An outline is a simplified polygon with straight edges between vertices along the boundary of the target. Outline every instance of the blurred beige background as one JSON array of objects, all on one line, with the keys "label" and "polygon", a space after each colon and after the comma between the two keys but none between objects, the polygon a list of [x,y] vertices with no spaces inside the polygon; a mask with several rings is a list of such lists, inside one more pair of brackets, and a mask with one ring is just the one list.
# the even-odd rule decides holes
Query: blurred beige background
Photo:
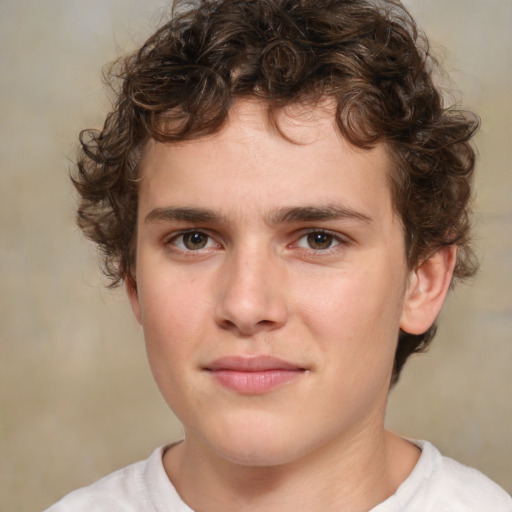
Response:
[{"label": "blurred beige background", "polygon": [[[154,447],[180,435],[180,428],[160,397],[147,368],[141,334],[130,314],[122,291],[105,291],[93,248],[81,238],[73,222],[74,193],[67,177],[79,129],[99,125],[107,107],[99,73],[103,64],[139,44],[159,24],[169,5],[163,0],[22,0],[0,0],[0,473],[0,512],[39,511],[73,488],[90,483],[113,469],[147,456]],[[397,389],[392,392],[388,425],[402,433],[433,441],[444,453],[477,467],[512,492],[512,99],[512,0],[410,0],[405,1],[430,37],[438,55],[442,56],[465,105],[481,114],[483,125],[478,141],[480,155],[476,215],[479,229],[477,243],[482,260],[482,271],[472,287],[458,287],[444,310],[439,336],[430,352],[410,362]]]}]

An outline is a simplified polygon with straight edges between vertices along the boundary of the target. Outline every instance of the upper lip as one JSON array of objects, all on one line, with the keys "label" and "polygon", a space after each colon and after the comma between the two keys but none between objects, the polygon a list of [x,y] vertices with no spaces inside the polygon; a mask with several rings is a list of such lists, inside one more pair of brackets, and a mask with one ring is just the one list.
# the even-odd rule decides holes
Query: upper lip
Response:
[{"label": "upper lip", "polygon": [[294,363],[271,356],[229,356],[220,358],[206,365],[204,369],[211,371],[218,371],[223,370],[245,372],[253,372],[275,370],[304,370],[304,368]]}]

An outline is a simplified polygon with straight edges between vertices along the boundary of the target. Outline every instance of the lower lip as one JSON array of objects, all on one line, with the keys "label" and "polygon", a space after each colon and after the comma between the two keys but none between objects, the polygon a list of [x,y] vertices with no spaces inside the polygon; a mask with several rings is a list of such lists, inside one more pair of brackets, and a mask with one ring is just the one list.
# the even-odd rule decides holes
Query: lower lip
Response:
[{"label": "lower lip", "polygon": [[229,389],[244,394],[261,394],[272,390],[290,382],[300,377],[305,372],[302,370],[293,370],[273,369],[275,370],[255,371],[213,370],[212,375],[220,384]]}]

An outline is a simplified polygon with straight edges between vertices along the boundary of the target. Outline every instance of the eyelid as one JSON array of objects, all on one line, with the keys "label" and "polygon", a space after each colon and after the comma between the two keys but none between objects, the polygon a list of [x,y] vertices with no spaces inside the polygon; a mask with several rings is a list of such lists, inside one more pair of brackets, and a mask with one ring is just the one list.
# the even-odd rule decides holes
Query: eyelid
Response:
[{"label": "eyelid", "polygon": [[[293,237],[293,241],[287,246],[290,248],[297,248],[315,253],[328,253],[337,249],[341,246],[345,247],[354,242],[348,235],[332,230],[324,228],[314,227],[311,228],[304,228],[296,231]],[[223,244],[219,241],[219,237],[216,233],[212,233],[209,229],[191,227],[172,232],[163,239],[163,244],[170,247],[173,251],[190,254],[197,253],[202,253],[213,250],[223,248]],[[336,244],[326,249],[317,249],[302,247],[298,247],[298,242],[309,235],[316,233],[320,233],[328,235],[332,237]],[[176,246],[173,242],[185,235],[190,233],[199,233],[208,237],[210,246],[194,250]],[[210,245],[213,241],[214,246]]]},{"label": "eyelid", "polygon": [[[199,253],[222,247],[222,246],[215,236],[212,235],[210,231],[206,229],[196,228],[187,228],[172,233],[164,238],[163,244],[166,246],[172,247],[172,250],[178,251],[184,253]],[[197,233],[205,236],[209,239],[209,243],[214,242],[217,247],[205,247],[194,250],[185,248],[177,247],[173,242],[177,240],[181,237],[191,233]]]},{"label": "eyelid", "polygon": [[348,236],[341,233],[337,231],[330,230],[325,228],[307,228],[299,231],[295,241],[291,246],[298,246],[298,242],[309,235],[316,233],[320,233],[332,236],[337,243],[333,246],[326,249],[302,248],[311,252],[320,253],[327,253],[330,251],[335,250],[340,246],[346,246],[351,244],[352,240]]}]

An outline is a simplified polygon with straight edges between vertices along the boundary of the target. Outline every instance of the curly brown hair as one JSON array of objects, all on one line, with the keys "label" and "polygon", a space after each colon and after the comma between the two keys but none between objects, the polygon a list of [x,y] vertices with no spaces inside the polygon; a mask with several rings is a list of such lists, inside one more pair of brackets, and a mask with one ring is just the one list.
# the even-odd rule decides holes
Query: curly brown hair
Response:
[{"label": "curly brown hair", "polygon": [[[86,236],[98,244],[103,256],[104,271],[114,287],[123,280],[134,286],[138,170],[145,144],[150,139],[167,142],[189,140],[218,131],[226,121],[233,102],[242,97],[255,97],[268,105],[270,113],[295,102],[315,102],[327,97],[336,102],[336,121],[342,135],[357,147],[368,148],[384,141],[391,150],[394,166],[389,178],[395,208],[403,223],[408,265],[412,269],[444,246],[456,244],[458,248],[454,279],[469,277],[476,271],[476,261],[470,247],[470,205],[475,154],[468,142],[478,127],[478,118],[468,112],[445,107],[439,90],[434,86],[432,76],[436,66],[425,37],[419,32],[412,17],[397,0],[199,0],[195,2],[176,2],[172,19],[157,31],[137,52],[117,62],[108,73],[116,92],[113,111],[108,115],[102,130],[84,130],[80,135],[81,147],[74,183],[81,197],[77,221]],[[435,334],[435,325],[421,336],[400,332],[393,377],[395,383],[408,356],[425,349]]]}]

